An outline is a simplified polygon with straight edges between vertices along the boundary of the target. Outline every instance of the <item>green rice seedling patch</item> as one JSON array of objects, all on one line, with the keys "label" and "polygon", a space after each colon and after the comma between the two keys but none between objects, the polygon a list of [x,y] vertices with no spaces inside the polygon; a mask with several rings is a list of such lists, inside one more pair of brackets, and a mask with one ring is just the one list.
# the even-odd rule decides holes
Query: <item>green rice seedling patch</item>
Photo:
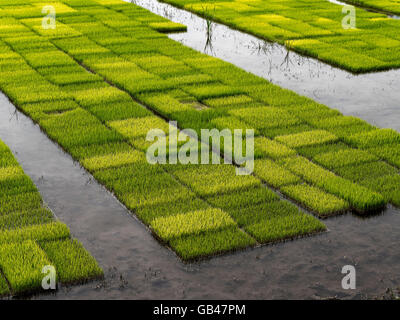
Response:
[{"label": "green rice seedling patch", "polygon": [[400,208],[400,175],[396,174],[394,175],[384,175],[380,177],[374,178],[367,178],[359,182],[362,185],[372,190],[379,192],[385,199],[387,201]]},{"label": "green rice seedling patch", "polygon": [[179,166],[180,168],[174,169],[173,173],[178,179],[191,188],[197,193],[203,196],[226,193],[238,190],[242,190],[252,186],[260,185],[259,180],[249,175],[236,175],[234,166],[222,164],[220,165],[208,164],[210,165],[203,164],[201,165],[193,165]]},{"label": "green rice seedling patch", "polygon": [[228,129],[234,132],[234,130],[242,130],[242,135],[246,137],[247,131],[248,130],[253,130],[255,135],[259,134],[258,133],[258,130],[254,129],[252,125],[245,122],[235,117],[230,116],[226,116],[224,117],[219,117],[211,120],[210,123],[220,130]]},{"label": "green rice seedling patch", "polygon": [[372,128],[374,127],[370,125],[366,122],[362,120],[352,116],[344,116],[340,115],[342,116],[327,117],[329,118],[321,119],[310,119],[308,122],[314,126],[321,129],[329,130],[333,128],[347,126],[355,126],[365,124],[363,125],[369,126]]},{"label": "green rice seedling patch", "polygon": [[256,175],[268,184],[276,188],[279,188],[285,185],[298,183],[302,180],[298,176],[292,173],[286,169],[280,166],[272,160],[266,159],[261,159],[259,160],[255,160],[254,165],[254,171]]},{"label": "green rice seedling patch", "polygon": [[325,192],[318,188],[305,184],[301,184],[297,185],[293,185],[285,186],[281,188],[282,192],[288,196],[296,200],[312,211],[317,213],[321,217],[325,217],[342,212],[349,209],[349,204],[345,201]]},{"label": "green rice seedling patch", "polygon": [[96,261],[84,248],[78,240],[67,239],[65,240],[48,241],[40,244],[49,259],[54,263],[57,273],[58,280],[64,283],[80,283],[89,280],[103,277],[103,272]]},{"label": "green rice seedling patch", "polygon": [[7,213],[20,210],[33,209],[41,207],[42,201],[40,195],[36,192],[29,192],[27,193],[18,194],[14,195],[10,195],[4,194],[0,195],[0,215],[7,214]]},{"label": "green rice seedling patch", "polygon": [[36,209],[24,211],[19,211],[2,216],[0,216],[0,231],[5,230],[20,228],[22,228],[33,225],[39,225],[46,224],[52,222],[54,218],[52,212],[47,209],[43,208],[38,208],[40,209]]},{"label": "green rice seedling patch", "polygon": [[[184,71],[189,73],[191,74],[185,74],[176,76],[174,75],[170,77],[171,73],[167,74],[163,73],[160,75],[164,77],[174,85],[174,87],[179,87],[179,86],[196,84],[213,82],[212,81],[214,80],[209,76],[204,74],[192,74],[194,70],[191,70],[183,69],[187,71]],[[152,68],[150,71],[155,73],[156,74]],[[174,67],[174,71],[176,71],[176,67]]]},{"label": "green rice seedling patch", "polygon": [[285,167],[301,177],[308,182],[316,186],[349,202],[354,209],[362,213],[363,212],[371,211],[383,208],[385,206],[385,202],[382,196],[350,181],[340,177],[331,172],[320,167],[306,159],[301,157],[296,157],[292,158],[288,158],[285,162]]},{"label": "green rice seedling patch", "polygon": [[43,277],[42,268],[47,265],[51,265],[51,263],[46,255],[35,242],[29,240],[24,242],[5,244],[0,245],[0,266],[3,272],[10,284],[12,292],[18,294],[26,292],[32,292],[40,289]]},{"label": "green rice seedling patch", "polygon": [[311,131],[315,129],[309,125],[305,124],[298,124],[300,125],[295,125],[287,127],[264,128],[259,131],[265,136],[272,139],[278,136],[293,134],[306,132],[307,131]]},{"label": "green rice seedling patch", "polygon": [[271,190],[264,187],[256,187],[254,188],[250,188],[246,190],[242,190],[225,194],[219,194],[207,197],[207,202],[211,203],[214,206],[220,208],[229,212],[230,209],[237,209],[241,208],[250,207],[261,203],[265,203],[279,200],[279,197],[273,192]]},{"label": "green rice seedling patch", "polygon": [[160,94],[162,95],[156,94],[158,95],[140,95],[140,99],[155,110],[161,114],[166,116],[170,116],[174,113],[192,109],[193,108],[186,103],[183,103],[170,95],[164,94]]},{"label": "green rice seedling patch", "polygon": [[10,85],[5,85],[2,89],[10,98],[14,103],[21,105],[27,103],[43,102],[71,98],[68,94],[57,87],[48,83],[39,83],[36,85],[32,85],[34,84],[20,86]]},{"label": "green rice seedling patch", "polygon": [[343,149],[338,151],[319,154],[315,156],[313,160],[318,163],[330,169],[333,169],[344,166],[351,165],[361,164],[366,162],[370,162],[378,160],[377,157],[372,154],[362,150],[354,149]]},{"label": "green rice seedling patch", "polygon": [[204,201],[198,198],[194,197],[189,197],[173,201],[163,203],[151,204],[141,207],[136,210],[136,213],[141,220],[148,225],[156,218],[167,217],[179,214],[184,214],[193,210],[194,207],[197,210],[204,210],[209,209],[212,207]]},{"label": "green rice seedling patch", "polygon": [[366,163],[355,165],[344,166],[336,169],[335,170],[339,175],[346,179],[351,180],[355,182],[360,182],[361,180],[368,179],[368,180],[377,178],[388,175],[394,175],[399,173],[398,169],[382,161],[373,161],[375,162]]},{"label": "green rice seedling patch", "polygon": [[47,77],[48,80],[53,83],[59,85],[73,84],[77,84],[89,82],[94,82],[98,81],[102,79],[100,76],[92,74],[92,73],[87,72],[85,73],[68,73],[51,75]]},{"label": "green rice seedling patch", "polygon": [[124,141],[123,137],[116,132],[111,130],[104,126],[99,124],[100,125],[83,126],[72,128],[46,128],[44,125],[43,127],[46,131],[49,137],[56,141],[65,149],[69,151],[71,147],[83,146],[87,146],[95,144],[102,144],[116,142],[122,142]]},{"label": "green rice seedling patch", "polygon": [[96,144],[86,146],[81,146],[71,147],[69,150],[70,154],[76,159],[84,159],[93,157],[97,156],[101,156],[120,153],[125,153],[131,151],[132,147],[128,143],[124,142],[118,142],[114,143]]},{"label": "green rice seedling patch", "polygon": [[339,141],[339,142],[322,145],[316,145],[301,147],[296,149],[296,150],[299,154],[304,156],[308,158],[313,158],[318,155],[321,154],[343,150],[349,149],[349,146]]},{"label": "green rice seedling patch", "polygon": [[254,140],[255,154],[259,153],[263,156],[269,157],[273,159],[278,159],[291,156],[296,154],[295,150],[289,148],[282,144],[264,137],[256,137]]},{"label": "green rice seedling patch", "polygon": [[144,161],[142,162],[136,162],[132,164],[121,167],[105,169],[98,171],[94,172],[94,177],[102,183],[106,183],[112,181],[135,178],[140,180],[142,176],[143,178],[148,180],[152,177],[165,174],[162,168],[159,166],[152,165]]},{"label": "green rice seedling patch", "polygon": [[284,144],[292,148],[297,148],[301,147],[314,145],[328,143],[332,143],[338,140],[336,136],[326,131],[322,130],[315,130],[313,131],[309,131],[302,133],[280,136],[276,137],[275,140]]},{"label": "green rice seedling patch", "polygon": [[376,129],[378,130],[373,130],[366,132],[353,135],[348,137],[349,143],[357,147],[365,148],[379,146],[387,144],[396,144],[400,143],[400,134],[392,129]]},{"label": "green rice seedling patch", "polygon": [[70,236],[70,232],[68,228],[65,224],[58,222],[51,222],[51,223],[40,225],[34,225],[23,228],[12,229],[10,230],[5,230],[0,232],[0,243],[1,245],[9,243],[20,243],[24,241],[30,240],[39,241],[47,241],[67,238]]},{"label": "green rice seedling patch", "polygon": [[254,224],[267,222],[272,219],[294,215],[296,215],[300,212],[298,208],[293,204],[286,201],[274,201],[270,202],[259,203],[251,206],[237,208],[230,208],[226,210],[233,218],[237,222],[240,227],[247,226]]},{"label": "green rice seedling patch", "polygon": [[30,116],[36,120],[40,120],[42,118],[46,118],[46,116],[56,113],[61,113],[75,109],[79,107],[79,105],[71,99],[65,100],[56,100],[49,102],[44,102],[25,104],[21,106],[21,109]]},{"label": "green rice seedling patch", "polygon": [[223,229],[223,228],[236,225],[235,223],[227,213],[219,209],[208,209],[202,210],[194,211],[183,214],[179,214],[174,216],[157,218],[152,221],[151,227],[158,236],[167,241],[171,239],[188,235],[196,235],[206,231]]},{"label": "green rice seedling patch", "polygon": [[228,107],[242,107],[246,105],[250,105],[254,103],[255,105],[255,101],[253,99],[246,95],[234,95],[236,96],[231,96],[219,98],[210,99],[204,100],[205,104],[211,107],[217,108]]},{"label": "green rice seedling patch", "polygon": [[[350,3],[367,8],[377,9],[377,10],[390,13],[396,14],[400,14],[400,5],[398,1],[394,0],[380,0],[376,1],[368,0],[350,0],[346,1],[346,2]],[[380,18],[383,19],[385,22],[385,18]]]},{"label": "green rice seedling patch", "polygon": [[24,53],[23,56],[27,61],[33,68],[47,67],[62,66],[67,66],[75,64],[74,60],[69,56],[57,50],[54,51],[42,52]]},{"label": "green rice seedling patch", "polygon": [[154,23],[149,23],[149,27],[157,31],[165,33],[180,32],[185,32],[187,31],[187,27],[186,26],[179,23],[169,22],[152,22]]},{"label": "green rice seedling patch", "polygon": [[207,256],[213,255],[221,253],[243,249],[247,247],[255,245],[256,241],[251,237],[236,227],[233,226],[219,231],[208,231],[195,236],[191,235],[184,237],[180,237],[170,240],[169,244],[183,260],[192,260]]},{"label": "green rice seedling patch", "polygon": [[149,117],[135,118],[125,120],[109,122],[109,126],[113,128],[124,136],[128,138],[134,138],[144,136],[146,136],[150,129],[159,129],[164,132],[168,132],[169,126],[167,122],[155,116],[147,116]]},{"label": "green rice seedling patch", "polygon": [[280,241],[308,235],[314,233],[325,231],[326,229],[325,225],[320,221],[309,215],[299,212],[299,214],[276,218],[272,219],[267,222],[257,223],[244,227],[245,231],[247,232],[261,243],[268,243]]},{"label": "green rice seedling patch", "polygon": [[183,90],[195,97],[199,100],[204,100],[212,98],[228,96],[240,94],[242,93],[240,89],[228,86],[218,83],[213,83],[215,84],[209,83],[211,84],[203,84],[191,86],[187,86],[183,87]]},{"label": "green rice seedling patch", "polygon": [[2,152],[0,155],[0,168],[4,168],[18,165],[18,164],[12,153],[8,148],[7,150]]},{"label": "green rice seedling patch", "polygon": [[368,151],[374,154],[378,157],[385,160],[391,164],[399,168],[400,168],[400,146],[397,144],[388,144],[386,145],[380,145],[376,147],[369,148]]},{"label": "green rice seedling patch", "polygon": [[109,105],[95,105],[88,108],[89,111],[102,121],[110,121],[123,120],[131,118],[140,118],[145,117],[151,115],[149,111],[137,103],[133,101],[127,102],[116,102]]},{"label": "green rice seedling patch", "polygon": [[81,161],[82,164],[87,170],[92,171],[113,167],[117,167],[134,163],[139,161],[143,161],[144,157],[142,153],[135,150],[130,150],[129,152],[119,153],[112,154],[108,155],[97,156],[90,158],[85,159]]},{"label": "green rice seedling patch", "polygon": [[25,193],[35,192],[37,191],[36,187],[30,179],[24,174],[22,174],[13,178],[12,178],[1,180],[0,181],[0,187],[2,191],[2,196],[4,196],[8,195],[8,196],[20,194]]},{"label": "green rice seedling patch", "polygon": [[110,86],[110,87],[95,88],[86,90],[81,90],[77,92],[73,93],[74,98],[81,104],[84,106],[89,106],[103,104],[109,104],[122,101],[131,101],[130,96],[126,93],[116,88]]},{"label": "green rice seedling patch", "polygon": [[[118,197],[122,200],[129,209],[134,210],[138,208],[152,204],[157,204],[174,201],[175,200],[186,199],[195,195],[187,189],[177,183],[171,185],[167,188],[157,189],[151,181],[133,186],[127,181],[125,183],[119,182],[105,185],[111,189],[116,189],[115,192]],[[132,193],[126,192],[133,188]]]},{"label": "green rice seedling patch", "polygon": [[246,122],[251,125],[258,129],[266,128],[281,127],[287,127],[298,124],[301,122],[300,120],[284,110],[280,108],[272,107],[259,107],[255,108],[248,108],[234,109],[229,111],[229,114],[238,117]]},{"label": "green rice seedling patch", "polygon": [[338,137],[345,142],[351,144],[351,139],[350,137],[356,134],[359,134],[368,132],[373,130],[377,128],[372,126],[368,124],[359,124],[361,125],[349,126],[345,126],[329,129],[329,133],[330,132]]},{"label": "green rice seedling patch", "polygon": [[[0,183],[3,183],[5,179],[6,180],[12,179],[22,175],[24,175],[24,173],[21,167],[17,166],[12,166],[10,167],[0,168]],[[0,156],[1,158],[1,154]]]}]

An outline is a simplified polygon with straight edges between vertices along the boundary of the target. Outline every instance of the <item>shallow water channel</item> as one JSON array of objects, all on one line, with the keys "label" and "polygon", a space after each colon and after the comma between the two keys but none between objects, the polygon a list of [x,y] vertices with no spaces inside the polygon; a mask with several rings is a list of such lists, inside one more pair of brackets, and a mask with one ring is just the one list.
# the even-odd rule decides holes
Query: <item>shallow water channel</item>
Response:
[{"label": "shallow water channel", "polygon": [[[4,95],[0,95],[0,139],[9,145],[24,169],[38,187],[44,199],[59,219],[69,226],[73,235],[81,241],[105,270],[106,276],[104,281],[96,281],[80,286],[62,287],[54,294],[34,296],[35,299],[231,299],[312,298],[316,299],[335,298],[358,298],[373,297],[383,294],[386,289],[400,286],[400,211],[390,207],[379,215],[363,219],[350,214],[324,220],[330,231],[319,235],[288,242],[246,250],[218,257],[198,263],[183,264],[173,252],[162,246],[153,238],[144,225],[135,218],[109,193],[55,144],[47,138],[31,120],[17,111]],[[289,61],[285,61],[286,50],[279,46],[270,44],[220,25],[214,25],[212,54],[283,86],[339,109],[344,113],[358,116],[380,126],[400,129],[399,105],[400,70],[356,76],[294,53],[289,53]],[[188,33],[170,35],[170,37],[203,51],[206,39],[204,21],[194,15],[168,6],[172,20],[188,25]],[[343,266],[348,264],[356,266],[357,278],[357,290],[344,290],[341,286]],[[149,5],[158,3],[152,0],[140,1]],[[161,6],[153,12],[164,12]],[[265,44],[265,48],[258,49],[258,44]]]}]

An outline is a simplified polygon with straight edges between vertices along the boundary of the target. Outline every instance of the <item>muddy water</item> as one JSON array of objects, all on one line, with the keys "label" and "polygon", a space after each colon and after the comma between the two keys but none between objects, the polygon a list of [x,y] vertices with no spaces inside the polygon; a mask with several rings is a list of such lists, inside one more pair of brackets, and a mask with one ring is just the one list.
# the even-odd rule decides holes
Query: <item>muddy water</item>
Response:
[{"label": "muddy water", "polygon": [[211,44],[206,46],[207,40],[207,29],[205,20],[191,13],[154,0],[134,0],[135,3],[153,12],[176,22],[182,23],[188,27],[188,33],[170,34],[171,38],[197,50],[222,59],[252,73],[262,77],[282,87],[287,88],[339,110],[346,115],[354,115],[380,127],[392,128],[400,132],[400,73],[400,69],[383,72],[355,75],[340,69],[332,67],[317,60],[299,55],[291,51],[287,51],[285,47],[267,42],[217,23],[213,23],[211,39]]},{"label": "muddy water", "polygon": [[[142,224],[130,215],[126,209],[66,154],[45,136],[31,120],[18,112],[5,96],[0,95],[0,139],[9,145],[27,174],[31,176],[45,200],[60,220],[68,224],[72,232],[94,256],[105,270],[106,276],[104,281],[98,281],[79,286],[60,288],[56,294],[35,296],[34,299],[186,299],[218,298],[222,299],[319,298],[359,298],[375,296],[385,292],[386,288],[400,286],[400,253],[397,246],[400,241],[400,211],[389,208],[382,215],[362,219],[350,214],[325,221],[330,231],[313,237],[243,251],[192,264],[184,264],[169,250],[161,246],[150,234]],[[341,288],[341,268],[348,263],[357,267],[357,289],[348,291]]]}]

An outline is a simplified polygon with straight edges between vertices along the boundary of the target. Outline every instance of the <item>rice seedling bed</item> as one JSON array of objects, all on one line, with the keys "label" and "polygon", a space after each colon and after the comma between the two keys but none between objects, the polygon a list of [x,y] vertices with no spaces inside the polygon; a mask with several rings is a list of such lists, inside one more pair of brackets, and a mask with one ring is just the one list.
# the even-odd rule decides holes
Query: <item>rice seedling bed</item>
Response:
[{"label": "rice seedling bed", "polygon": [[[203,0],[182,1],[178,0],[162,0],[162,1],[251,34],[263,39],[283,44],[289,49],[315,58],[355,73],[369,72],[400,67],[400,57],[397,53],[400,45],[398,31],[400,21],[390,18],[383,14],[370,12],[360,8],[355,8],[356,24],[354,28],[342,28],[342,21],[345,16],[342,12],[342,6],[321,0],[308,0],[300,2],[294,0],[286,1],[282,4],[276,1],[266,1],[228,0],[223,1]],[[394,0],[382,0],[378,1],[366,0],[350,0],[345,2],[396,14],[400,14],[400,4]]]},{"label": "rice seedling bed", "polygon": [[367,8],[375,9],[382,12],[391,13],[393,14],[400,15],[400,5],[398,1],[392,0],[380,0],[376,1],[366,0],[346,0],[345,2],[347,3],[356,5],[361,6]]},{"label": "rice seedling bed", "polygon": [[[64,224],[56,220],[52,212],[46,208],[36,187],[20,166],[7,146],[0,140],[0,162],[2,166],[0,170],[0,284],[0,295],[20,295],[38,292],[42,290],[42,280],[45,275],[42,271],[44,267],[51,266],[55,267],[57,280],[62,283],[81,282],[104,276],[103,272],[95,260],[76,239],[72,240],[68,227]],[[60,244],[69,242],[74,243],[74,246],[65,247]]]},{"label": "rice seedling bed", "polygon": [[[326,230],[323,223],[277,196],[265,183],[321,216],[339,213],[351,208],[363,213],[383,207],[387,202],[398,203],[395,191],[390,196],[385,188],[374,188],[365,182],[376,177],[365,170],[360,170],[358,175],[339,170],[347,167],[383,161],[399,168],[398,155],[395,151],[399,141],[395,132],[372,127],[360,120],[346,117],[334,110],[272,84],[220,60],[196,52],[169,39],[163,32],[182,28],[135,5],[118,1],[93,0],[88,7],[83,0],[64,0],[56,2],[75,13],[62,15],[60,31],[47,33],[38,29],[39,19],[11,17],[0,24],[13,26],[6,35],[0,35],[0,50],[6,59],[0,59],[5,68],[1,73],[0,87],[20,109],[31,117],[48,135],[70,154],[152,230],[156,237],[176,251],[186,261],[258,244],[290,239]],[[146,161],[145,153],[149,144],[145,138],[150,129],[162,129],[168,133],[168,120],[177,121],[179,130],[189,128],[199,132],[206,128],[254,129],[256,158],[254,176],[236,176],[235,166],[221,163],[225,160],[214,153],[221,165],[172,164],[155,166]],[[57,247],[77,251],[66,256],[67,260],[77,256],[87,259],[76,244],[65,238],[46,238],[48,257],[58,261]],[[40,200],[31,194],[31,184],[20,184],[15,180],[12,185],[26,190],[26,201],[35,212],[40,209]],[[18,194],[13,186],[2,200],[14,211],[23,210],[15,205]],[[42,44],[31,51],[23,42],[9,39],[39,37]],[[15,211],[15,218],[28,229],[35,228],[42,217],[28,222]],[[0,166],[15,166],[15,160],[8,155],[0,162]],[[348,137],[340,136],[338,129],[356,127]],[[82,263],[88,267],[81,272],[91,274],[97,270],[94,264]],[[300,23],[300,27],[316,36],[320,31]],[[70,271],[62,269],[60,277],[72,281]],[[176,154],[176,147],[165,151],[170,161]],[[43,59],[46,54],[53,52],[61,59]],[[284,18],[280,23],[282,31],[288,24]],[[0,225],[13,225],[7,220],[1,220]],[[3,173],[6,178],[15,174],[11,171]],[[168,149],[173,135],[167,135]],[[159,23],[166,28],[158,32]],[[6,235],[13,240],[17,235]],[[32,240],[27,234],[23,239]]]}]

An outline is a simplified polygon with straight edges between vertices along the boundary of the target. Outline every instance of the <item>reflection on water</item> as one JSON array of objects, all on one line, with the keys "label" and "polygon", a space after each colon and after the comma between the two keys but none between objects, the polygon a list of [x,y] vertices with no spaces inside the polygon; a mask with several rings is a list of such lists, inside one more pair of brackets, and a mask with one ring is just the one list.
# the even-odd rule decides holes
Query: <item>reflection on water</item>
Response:
[{"label": "reflection on water", "polygon": [[[170,38],[180,42],[187,46],[197,50],[222,59],[268,80],[280,86],[294,91],[337,109],[347,115],[354,115],[380,127],[389,127],[400,131],[400,79],[400,70],[392,70],[383,72],[355,75],[311,58],[303,56],[288,50],[283,46],[260,39],[217,23],[212,23],[212,36],[207,35],[207,21],[194,14],[154,0],[135,0],[135,3],[153,12],[169,19],[186,25],[188,29],[187,33],[171,34]],[[211,46],[212,50],[207,49]]]}]

